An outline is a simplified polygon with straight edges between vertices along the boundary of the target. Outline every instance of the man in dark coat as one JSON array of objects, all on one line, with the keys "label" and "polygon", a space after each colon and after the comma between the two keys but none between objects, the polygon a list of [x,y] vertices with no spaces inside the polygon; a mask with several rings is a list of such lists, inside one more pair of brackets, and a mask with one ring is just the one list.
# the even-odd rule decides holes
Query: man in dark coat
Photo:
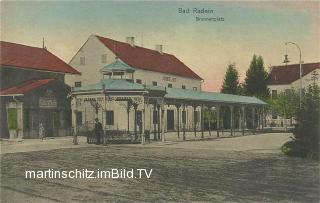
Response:
[{"label": "man in dark coat", "polygon": [[95,143],[99,145],[101,140],[102,125],[99,121],[97,117],[95,120],[95,126],[94,130],[97,142]]}]

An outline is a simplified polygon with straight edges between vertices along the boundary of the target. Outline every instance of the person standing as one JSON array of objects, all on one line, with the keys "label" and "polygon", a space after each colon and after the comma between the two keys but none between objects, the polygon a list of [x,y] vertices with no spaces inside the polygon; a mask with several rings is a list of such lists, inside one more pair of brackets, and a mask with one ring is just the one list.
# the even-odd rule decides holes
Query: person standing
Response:
[{"label": "person standing", "polygon": [[102,124],[100,123],[98,118],[96,118],[95,121],[95,126],[94,130],[97,142],[95,143],[99,145],[101,140]]},{"label": "person standing", "polygon": [[39,137],[41,140],[42,142],[45,136],[44,134],[45,134],[44,124],[43,126],[42,122],[40,122],[39,127]]}]

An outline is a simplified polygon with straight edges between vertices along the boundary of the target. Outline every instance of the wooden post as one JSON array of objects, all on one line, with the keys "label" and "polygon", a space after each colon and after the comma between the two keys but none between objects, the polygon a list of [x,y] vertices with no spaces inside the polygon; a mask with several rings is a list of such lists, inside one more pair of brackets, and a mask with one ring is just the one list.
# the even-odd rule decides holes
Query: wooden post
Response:
[{"label": "wooden post", "polygon": [[[153,117],[154,129],[154,140],[157,140],[156,126],[156,122],[157,123],[160,121],[155,122],[154,120],[157,119],[158,119],[158,115],[155,115],[156,113],[157,112],[156,109],[156,102],[153,106]],[[159,112],[157,113],[158,114],[159,114]]]},{"label": "wooden post", "polygon": [[231,105],[229,106],[230,110],[230,128],[231,136],[233,136],[233,114],[234,106]]},{"label": "wooden post", "polygon": [[129,134],[130,127],[129,123],[130,125],[129,119],[130,121],[130,104],[131,106],[130,101],[127,101],[127,133]]},{"label": "wooden post", "polygon": [[203,122],[204,118],[204,114],[203,116],[204,112],[203,109],[204,111],[203,103],[201,106],[201,120],[200,118],[201,126],[201,138],[204,138],[204,124]]},{"label": "wooden post", "polygon": [[211,118],[212,107],[208,107],[209,114],[208,125],[209,136],[211,136],[211,121],[210,116]]},{"label": "wooden post", "polygon": [[244,135],[245,127],[245,106],[241,106],[242,116],[242,120],[241,118],[242,124],[241,123],[242,130],[242,135]]},{"label": "wooden post", "polygon": [[221,136],[219,135],[220,127],[220,105],[216,105],[215,107],[216,107],[217,121],[217,137]]},{"label": "wooden post", "polygon": [[161,138],[160,129],[161,131],[160,121],[161,123],[160,119],[161,117],[160,116],[161,112],[160,105],[157,105],[158,114],[157,117],[158,115],[157,121],[158,119],[158,131],[157,129],[158,133],[158,140],[162,139]]},{"label": "wooden post", "polygon": [[178,134],[177,140],[180,140],[180,106],[182,105],[179,104],[174,105],[176,106],[177,112],[177,121],[178,119],[177,124],[177,136]]},{"label": "wooden post", "polygon": [[135,142],[137,139],[137,109],[138,105],[136,104],[134,104],[134,130]]},{"label": "wooden post", "polygon": [[184,113],[185,117],[184,115],[183,126],[183,140],[185,141],[186,140],[185,131],[185,127],[187,119],[186,110],[185,109],[185,105],[183,105],[183,109]]},{"label": "wooden post", "polygon": [[162,142],[165,142],[165,137],[164,122],[164,116],[165,106],[164,102],[161,106],[161,126],[162,128],[161,132],[161,136]]},{"label": "wooden post", "polygon": [[194,111],[193,119],[194,123],[194,132],[195,138],[197,136],[196,131],[196,115],[197,117],[196,112],[196,107],[197,106],[193,105]]},{"label": "wooden post", "polygon": [[255,108],[253,105],[252,110],[252,124],[253,134],[255,134]]}]

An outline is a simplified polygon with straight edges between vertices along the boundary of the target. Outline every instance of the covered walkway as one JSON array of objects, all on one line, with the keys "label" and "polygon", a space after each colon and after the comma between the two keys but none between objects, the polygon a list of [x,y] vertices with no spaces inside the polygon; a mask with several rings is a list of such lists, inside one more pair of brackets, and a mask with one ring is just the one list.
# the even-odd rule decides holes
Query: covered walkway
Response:
[{"label": "covered walkway", "polygon": [[[208,127],[208,134],[212,136],[214,133],[218,137],[227,132],[233,137],[236,131],[243,135],[247,132],[255,133],[256,129],[263,129],[265,125],[265,108],[266,103],[254,97],[242,96],[184,89],[157,87],[140,84],[125,80],[107,79],[103,79],[98,83],[74,89],[72,93],[73,98],[72,107],[75,114],[87,107],[95,108],[97,117],[99,109],[101,112],[102,123],[105,116],[106,110],[115,103],[125,107],[125,111],[116,108],[120,117],[127,117],[127,133],[131,132],[130,125],[133,121],[135,140],[140,139],[141,143],[145,143],[146,138],[150,138],[151,131],[153,131],[153,139],[156,140],[166,141],[166,132],[176,132],[176,140],[186,140],[186,134],[192,130],[192,133],[196,138],[200,132],[200,138],[204,138],[205,131],[204,124],[204,111],[215,113],[215,132],[212,127]],[[228,122],[230,122],[228,129],[224,122],[226,113],[228,113]],[[130,113],[133,108],[134,112],[134,117],[130,120]],[[92,104],[88,106],[82,104],[86,102]],[[189,108],[189,114],[185,111]],[[146,128],[146,123],[150,125]],[[72,116],[75,119],[77,115]],[[153,124],[150,123],[153,119]],[[122,123],[125,127],[126,124]]]}]

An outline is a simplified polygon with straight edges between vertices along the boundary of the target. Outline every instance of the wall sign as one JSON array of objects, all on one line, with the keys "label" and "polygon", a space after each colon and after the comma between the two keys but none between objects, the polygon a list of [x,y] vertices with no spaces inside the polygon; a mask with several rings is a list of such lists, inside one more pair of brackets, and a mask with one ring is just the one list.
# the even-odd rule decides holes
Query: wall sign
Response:
[{"label": "wall sign", "polygon": [[42,108],[57,108],[57,101],[53,94],[54,93],[50,90],[47,90],[44,96],[40,97],[39,98],[39,107]]}]

